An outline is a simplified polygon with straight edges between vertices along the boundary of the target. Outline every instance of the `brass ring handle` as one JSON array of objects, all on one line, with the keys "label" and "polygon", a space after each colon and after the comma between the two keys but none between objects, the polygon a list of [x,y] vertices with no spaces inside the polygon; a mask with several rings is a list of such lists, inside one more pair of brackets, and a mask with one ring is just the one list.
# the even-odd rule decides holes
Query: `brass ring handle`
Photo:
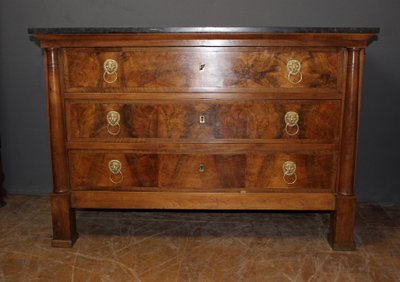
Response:
[{"label": "brass ring handle", "polygon": [[290,185],[294,184],[297,180],[297,175],[295,174],[293,175],[294,179],[292,181],[288,180],[287,181],[288,175],[285,175],[284,173],[283,178],[284,182],[289,185]]},{"label": "brass ring handle", "polygon": [[109,172],[110,172],[109,177],[109,179],[112,183],[117,184],[121,183],[123,180],[123,175],[121,169],[122,169],[122,165],[120,161],[118,160],[110,160],[108,164]]},{"label": "brass ring handle", "polygon": [[[118,124],[114,126],[111,126],[109,123],[107,126],[107,130],[110,135],[115,136],[119,134],[120,132],[120,125]],[[115,130],[112,129],[115,128]]]},{"label": "brass ring handle", "polygon": [[[291,126],[287,124],[285,126],[285,132],[289,135],[293,136],[298,134],[299,130],[299,128],[298,124],[293,125],[295,126]],[[288,128],[290,127],[295,127],[295,131],[294,132],[290,132]]]},{"label": "brass ring handle", "polygon": [[113,176],[115,174],[111,174],[111,172],[109,178],[112,183],[117,184],[121,183],[123,180],[123,175],[121,171],[118,175],[117,173],[118,177],[117,179],[113,179],[117,177]]},{"label": "brass ring handle", "polygon": [[[298,113],[293,111],[290,111],[286,113],[284,117],[285,123],[285,132],[289,135],[293,136],[297,134],[298,134],[299,130],[299,124],[298,126],[299,117]],[[295,127],[295,131],[293,133],[290,129],[289,131],[289,128],[292,128]]]},{"label": "brass ring handle", "polygon": [[[297,60],[293,59],[288,61],[286,66],[287,68],[288,73],[287,78],[292,84],[297,84],[301,82],[303,78],[301,71],[301,63]],[[297,76],[299,76],[297,80],[295,80],[296,75]]]},{"label": "brass ring handle", "polygon": [[[285,183],[289,185],[293,184],[297,181],[296,166],[295,162],[291,161],[285,161],[282,166],[283,174],[283,179]],[[291,180],[288,178],[290,177],[294,178]]]},{"label": "brass ring handle", "polygon": [[109,111],[107,114],[106,119],[108,124],[107,125],[107,130],[109,134],[114,136],[119,134],[120,132],[120,123],[119,125],[120,119],[120,114],[116,111]]},{"label": "brass ring handle", "polygon": [[108,74],[105,71],[103,75],[103,80],[107,83],[111,84],[115,82],[116,81],[118,77],[117,73],[112,74],[113,76],[113,78],[109,80],[107,77]]},{"label": "brass ring handle", "polygon": [[287,77],[289,81],[293,84],[297,84],[301,82],[303,78],[302,75],[302,73],[300,73],[300,78],[299,76],[298,80],[294,80],[292,77],[292,75],[294,76],[293,74],[289,73],[288,72],[288,77]]},{"label": "brass ring handle", "polygon": [[[118,62],[112,59],[106,59],[103,65],[104,72],[103,75],[103,79],[105,82],[110,84],[115,82],[117,80],[118,76],[117,72],[118,68]],[[109,79],[109,76],[111,76],[111,79]]]}]

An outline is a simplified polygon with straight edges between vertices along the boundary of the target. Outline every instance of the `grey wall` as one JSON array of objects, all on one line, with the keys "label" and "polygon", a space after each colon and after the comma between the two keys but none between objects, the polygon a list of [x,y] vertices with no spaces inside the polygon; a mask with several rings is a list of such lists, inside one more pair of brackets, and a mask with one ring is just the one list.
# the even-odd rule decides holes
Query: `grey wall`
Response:
[{"label": "grey wall", "polygon": [[42,61],[40,48],[28,40],[27,27],[136,26],[333,26],[373,26],[382,27],[378,42],[373,43],[367,51],[364,79],[356,188],[360,201],[400,201],[400,155],[398,145],[400,126],[397,111],[400,105],[400,72],[398,68],[400,61],[400,24],[398,23],[400,7],[400,0],[337,0],[333,1],[309,0],[220,0],[199,0],[195,1],[181,0],[148,0],[144,1],[124,0],[0,0],[0,129],[3,146],[3,159],[6,178],[5,186],[9,193],[44,194],[51,192],[50,163]]}]

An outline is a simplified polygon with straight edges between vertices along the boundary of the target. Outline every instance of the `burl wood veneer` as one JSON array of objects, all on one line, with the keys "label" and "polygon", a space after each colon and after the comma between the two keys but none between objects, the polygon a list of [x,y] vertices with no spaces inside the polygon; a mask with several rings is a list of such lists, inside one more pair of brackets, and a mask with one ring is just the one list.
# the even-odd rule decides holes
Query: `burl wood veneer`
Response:
[{"label": "burl wood veneer", "polygon": [[365,46],[376,39],[378,28],[201,28],[100,29],[30,29],[45,52],[46,77],[54,187],[52,195],[53,245],[60,247],[72,246],[77,237],[74,210],[80,208],[201,209],[324,210],[332,213],[329,241],[334,249],[349,250],[354,248],[353,235],[356,197],[353,189],[362,70]]},{"label": "burl wood veneer", "polygon": [[[264,47],[259,47],[194,47],[190,48],[182,47],[132,48],[63,48],[63,53],[65,80],[65,91],[70,92],[145,92],[152,91],[171,92],[204,91],[204,88],[209,88],[215,91],[239,91],[243,92],[256,91],[264,91],[269,88],[275,89],[300,88],[334,89],[341,86],[343,53],[342,49],[330,48]],[[295,58],[302,61],[302,73],[304,77],[301,84],[293,84],[282,74],[282,70],[286,69],[287,58]],[[103,80],[103,64],[106,59],[112,59],[119,62],[118,80],[113,83],[108,83]],[[199,64],[204,65],[203,69],[199,71]]]}]

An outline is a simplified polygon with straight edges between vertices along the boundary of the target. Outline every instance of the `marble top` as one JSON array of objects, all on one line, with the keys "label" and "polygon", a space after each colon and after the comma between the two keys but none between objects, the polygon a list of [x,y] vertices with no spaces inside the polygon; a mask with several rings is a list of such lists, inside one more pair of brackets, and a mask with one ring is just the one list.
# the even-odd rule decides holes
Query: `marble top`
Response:
[{"label": "marble top", "polygon": [[360,33],[379,33],[379,28],[373,27],[63,27],[49,28],[42,27],[38,28],[28,28],[28,34],[88,34],[137,33]]}]

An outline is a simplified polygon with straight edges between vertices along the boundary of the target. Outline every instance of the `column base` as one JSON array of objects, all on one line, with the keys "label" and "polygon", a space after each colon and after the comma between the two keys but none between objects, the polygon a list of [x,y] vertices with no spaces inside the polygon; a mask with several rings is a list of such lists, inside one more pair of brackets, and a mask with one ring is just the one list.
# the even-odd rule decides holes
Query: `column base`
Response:
[{"label": "column base", "polygon": [[71,208],[70,199],[70,192],[66,193],[53,193],[51,196],[51,206],[52,216],[53,230],[53,234],[52,247],[72,247],[78,237],[78,233],[76,231],[76,225],[75,210]]},{"label": "column base", "polygon": [[76,237],[71,240],[61,240],[53,239],[51,243],[52,248],[53,247],[62,248],[71,248],[74,244],[78,238],[79,237],[77,233],[76,236]]}]

